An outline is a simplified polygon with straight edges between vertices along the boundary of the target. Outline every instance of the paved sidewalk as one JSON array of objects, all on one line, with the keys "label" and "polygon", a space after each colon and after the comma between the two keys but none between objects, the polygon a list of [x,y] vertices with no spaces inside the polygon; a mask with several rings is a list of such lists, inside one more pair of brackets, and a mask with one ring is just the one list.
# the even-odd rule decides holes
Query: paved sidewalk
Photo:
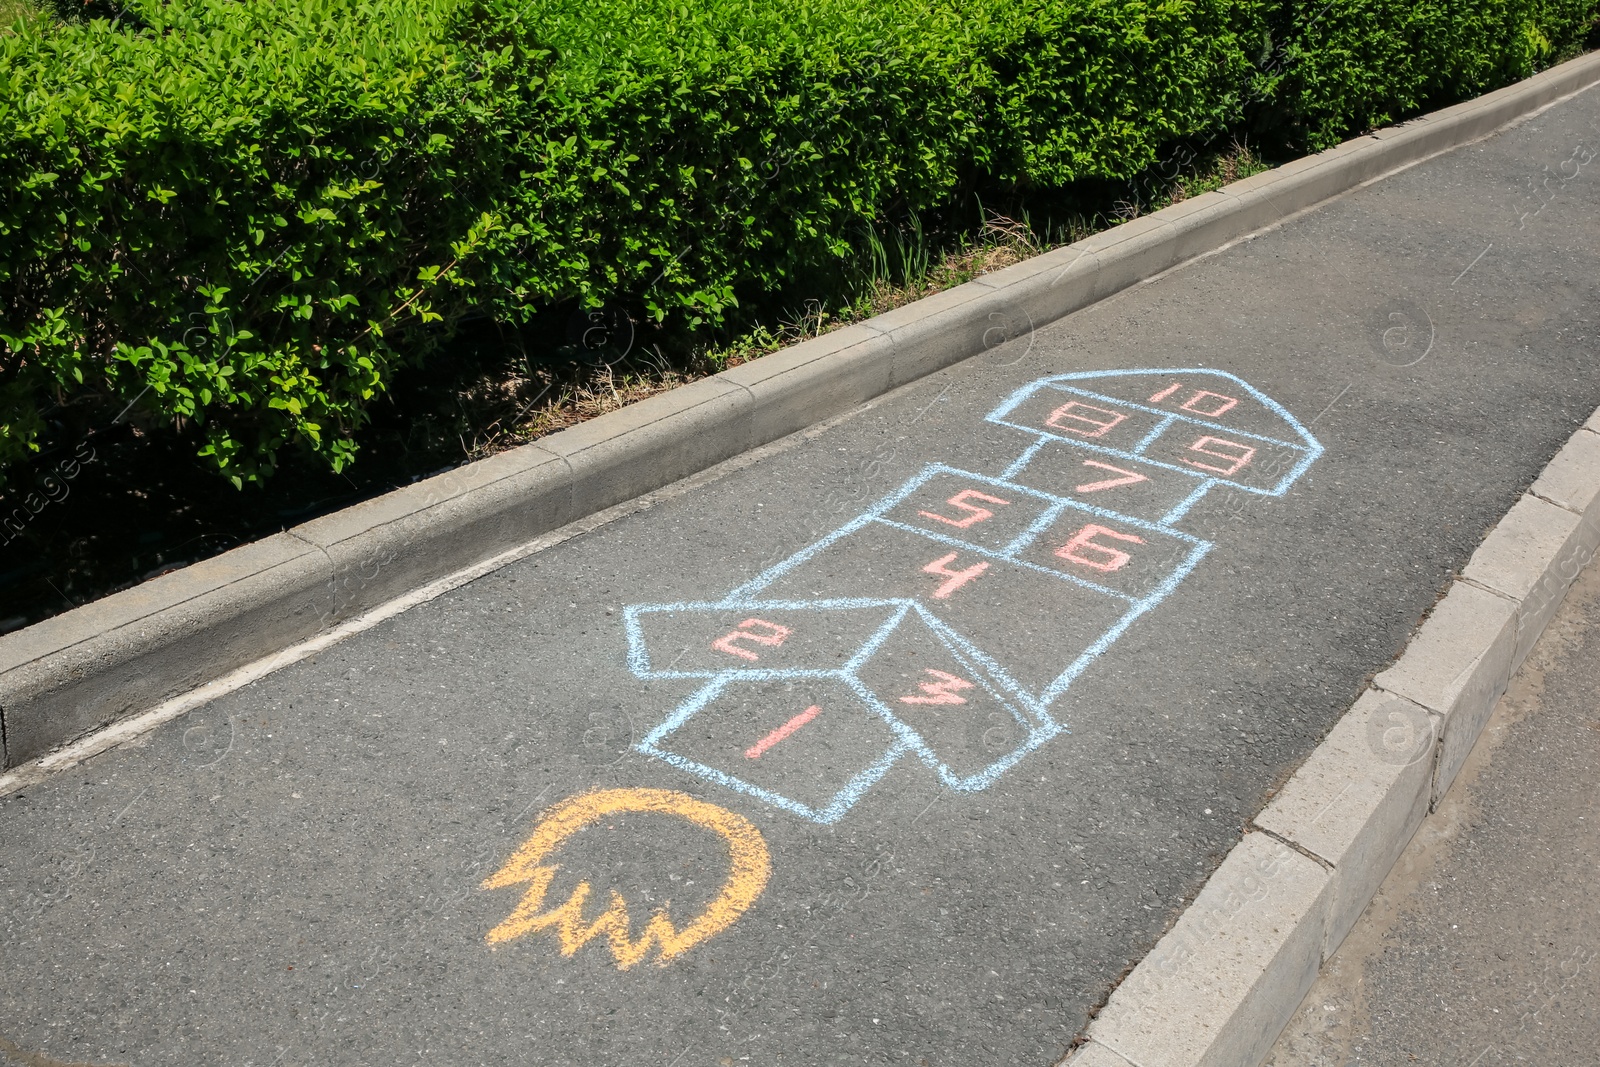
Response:
[{"label": "paved sidewalk", "polygon": [[0,803],[0,1049],[22,1062],[272,1065],[337,1064],[764,1065],[1057,1063],[1120,976],[1148,952],[1272,794],[1394,655],[1474,548],[1600,400],[1594,281],[1600,270],[1600,90],[1590,90],[1487,140],[1441,156],[884,397],[834,424],[787,440],[381,624]]},{"label": "paved sidewalk", "polygon": [[1600,1063],[1600,704],[1600,563],[1590,565],[1516,677],[1460,777],[1398,862],[1379,894],[1328,966],[1275,1048],[1267,1067],[1342,1067],[1423,1064],[1432,1067],[1505,1067],[1522,1063],[1569,1067]]}]

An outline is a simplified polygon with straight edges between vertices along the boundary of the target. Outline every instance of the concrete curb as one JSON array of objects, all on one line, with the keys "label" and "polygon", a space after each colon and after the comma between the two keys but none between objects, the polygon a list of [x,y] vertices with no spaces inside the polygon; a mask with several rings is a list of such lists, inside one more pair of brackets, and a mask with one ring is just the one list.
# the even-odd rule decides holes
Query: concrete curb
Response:
[{"label": "concrete curb", "polygon": [[1381,673],[1263,811],[1177,922],[1117,988],[1063,1067],[1250,1067],[1261,1062],[1404,848],[1458,773],[1514,672],[1553,615],[1572,582],[1600,548],[1600,414],[1599,410],[1572,437],[1484,541],[1393,666]]},{"label": "concrete curb", "polygon": [[[975,355],[1366,182],[1489,134],[1506,123],[1600,80],[1600,54],[1573,61],[1495,93],[1338,146],[999,271],[943,293],[549,436],[538,442],[443,474],[162,577],[0,638],[0,768],[13,767],[115,720],[134,714],[320,633],[456,571],[485,561],[564,525],[843,412],[877,395]],[[1487,559],[1473,576],[1485,588],[1514,598],[1524,592],[1525,571]]]}]

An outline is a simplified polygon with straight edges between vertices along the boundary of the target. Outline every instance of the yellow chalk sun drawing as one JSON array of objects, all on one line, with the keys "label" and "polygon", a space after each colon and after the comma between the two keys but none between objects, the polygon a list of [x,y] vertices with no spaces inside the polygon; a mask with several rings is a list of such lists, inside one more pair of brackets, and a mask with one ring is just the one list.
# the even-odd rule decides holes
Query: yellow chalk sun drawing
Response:
[{"label": "yellow chalk sun drawing", "polygon": [[[626,970],[645,958],[653,945],[659,947],[658,965],[664,965],[733,924],[763,892],[772,867],[766,843],[755,825],[739,814],[675,791],[639,788],[599,790],[566,799],[549,810],[531,836],[499,871],[480,884],[487,890],[527,883],[528,887],[512,915],[486,934],[486,941],[493,945],[553,927],[563,956],[571,956],[587,942],[604,935],[619,969]],[[592,887],[581,881],[564,903],[545,910],[545,897],[559,864],[545,862],[573,833],[608,816],[634,812],[673,815],[720,834],[729,847],[729,871],[719,893],[700,915],[679,931],[668,914],[670,901],[656,909],[637,938],[632,937],[631,920],[625,899],[613,888],[608,906],[590,923],[582,915]]]}]

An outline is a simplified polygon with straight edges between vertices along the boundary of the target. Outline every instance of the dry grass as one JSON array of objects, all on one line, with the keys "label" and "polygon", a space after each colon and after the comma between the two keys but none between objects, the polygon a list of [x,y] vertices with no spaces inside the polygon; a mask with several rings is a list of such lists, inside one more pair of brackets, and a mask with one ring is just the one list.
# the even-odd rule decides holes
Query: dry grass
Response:
[{"label": "dry grass", "polygon": [[26,17],[30,18],[39,17],[41,13],[40,9],[29,0],[0,0],[0,33],[11,33],[10,27],[20,18]]},{"label": "dry grass", "polygon": [[1135,199],[1118,202],[1116,214],[1117,221],[1126,221],[1220,188],[1225,185],[1273,168],[1257,156],[1247,143],[1236,140],[1228,147],[1211,155],[1205,166],[1179,175],[1172,180],[1149,190],[1148,200]]},{"label": "dry grass", "polygon": [[[580,423],[683,384],[710,374],[641,365],[636,361],[620,361],[575,369],[563,379],[547,374],[510,383],[521,400],[517,411],[508,418],[496,419],[477,432],[465,450],[471,459],[490,455]],[[531,393],[531,399],[521,399]]]}]

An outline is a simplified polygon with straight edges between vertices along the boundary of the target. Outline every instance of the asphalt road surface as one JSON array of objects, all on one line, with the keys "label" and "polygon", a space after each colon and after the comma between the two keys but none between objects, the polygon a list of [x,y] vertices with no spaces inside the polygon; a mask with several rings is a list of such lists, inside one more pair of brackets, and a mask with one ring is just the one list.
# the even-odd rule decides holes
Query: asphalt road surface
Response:
[{"label": "asphalt road surface", "polygon": [[765,1065],[1056,1063],[1119,977],[1150,948],[1262,805],[1403,643],[1484,534],[1600,400],[1594,289],[1600,266],[1600,95],[1592,90],[1491,139],[1437,158],[911,386],[694,487],[477,580],[0,803],[0,1048],[20,1063]]}]

